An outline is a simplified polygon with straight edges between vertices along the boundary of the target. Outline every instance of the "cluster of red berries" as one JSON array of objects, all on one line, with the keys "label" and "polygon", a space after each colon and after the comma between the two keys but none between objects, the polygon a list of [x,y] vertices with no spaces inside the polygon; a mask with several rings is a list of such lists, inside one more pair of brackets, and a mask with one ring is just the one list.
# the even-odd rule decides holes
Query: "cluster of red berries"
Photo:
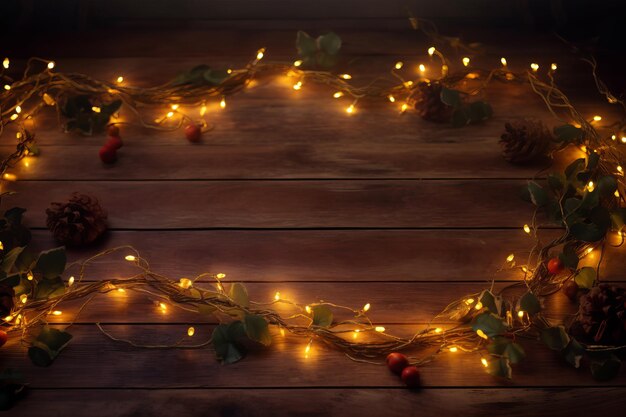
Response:
[{"label": "cluster of red berries", "polygon": [[390,371],[400,376],[404,384],[411,389],[419,388],[421,384],[420,372],[416,366],[411,366],[407,357],[401,353],[393,352],[388,355],[386,359],[386,364]]},{"label": "cluster of red berries", "polygon": [[[563,285],[562,290],[565,295],[572,301],[576,301],[579,289],[578,285],[572,278]],[[555,257],[550,259],[547,264],[547,269],[549,274],[554,275],[560,274],[564,269],[564,264],[559,258]]]},{"label": "cluster of red berries", "polygon": [[117,158],[117,150],[124,146],[120,136],[120,132],[119,127],[114,125],[110,125],[107,130],[108,135],[108,139],[99,151],[99,156],[102,162],[106,164],[111,164],[115,162]]}]

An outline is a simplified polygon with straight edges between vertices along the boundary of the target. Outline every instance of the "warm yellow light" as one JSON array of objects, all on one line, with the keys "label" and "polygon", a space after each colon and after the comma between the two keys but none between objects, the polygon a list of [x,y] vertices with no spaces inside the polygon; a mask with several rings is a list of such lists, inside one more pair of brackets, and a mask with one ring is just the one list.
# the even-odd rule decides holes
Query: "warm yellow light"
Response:
[{"label": "warm yellow light", "polygon": [[4,87],[5,90],[9,91],[11,88],[11,86],[7,84],[5,84]]},{"label": "warm yellow light", "polygon": [[4,321],[9,322],[13,320],[13,316],[9,315],[10,316],[6,316],[4,319]]},{"label": "warm yellow light", "polygon": [[399,61],[395,63],[395,69],[398,70],[402,68],[403,66],[403,62]]},{"label": "warm yellow light", "polygon": [[621,137],[621,141],[622,143],[626,143],[626,136],[622,136],[624,137]]},{"label": "warm yellow light", "polygon": [[514,254],[511,254],[507,256],[506,261],[508,262],[512,262],[514,259]]},{"label": "warm yellow light", "polygon": [[403,85],[407,88],[411,87],[413,85],[413,81],[409,81],[411,80],[404,82]]},{"label": "warm yellow light", "polygon": [[385,327],[381,326],[376,326],[375,329],[375,331],[381,333],[386,331]]},{"label": "warm yellow light", "polygon": [[226,274],[224,273],[218,273],[217,275],[216,273],[216,278],[218,279],[222,279],[226,277]]},{"label": "warm yellow light", "polygon": [[305,308],[305,310],[307,314],[311,314],[312,311],[310,306],[306,305]]},{"label": "warm yellow light", "polygon": [[124,81],[124,77],[122,76],[118,76],[116,80],[117,83],[120,84]]},{"label": "warm yellow light", "polygon": [[232,73],[232,69],[228,68],[230,69],[227,69],[227,74],[231,74]]},{"label": "warm yellow light", "polygon": [[17,113],[15,113],[11,115],[10,120],[14,121],[15,120],[19,117]]},{"label": "warm yellow light", "polygon": [[450,347],[449,350],[451,353],[455,353],[458,352],[458,348],[454,346],[452,347]]},{"label": "warm yellow light", "polygon": [[4,246],[2,241],[0,241],[0,251],[4,250]]},{"label": "warm yellow light", "polygon": [[552,71],[556,71],[557,69],[557,65],[556,63],[552,63],[551,65],[551,69]]},{"label": "warm yellow light", "polygon": [[473,72],[466,74],[465,78],[470,79],[476,79],[480,77],[481,76],[477,73]]},{"label": "warm yellow light", "polygon": [[443,332],[443,329],[438,327],[439,328],[435,328],[434,331],[437,334],[439,334]]},{"label": "warm yellow light", "polygon": [[55,63],[54,61],[50,61],[49,63],[48,61],[47,68],[51,70],[55,67]]},{"label": "warm yellow light", "polygon": [[433,56],[436,51],[436,49],[433,45],[432,47],[428,48],[428,54],[429,56]]},{"label": "warm yellow light", "polygon": [[466,299],[465,302],[468,306],[469,305],[473,304],[475,300],[472,298],[468,298],[470,299]]},{"label": "warm yellow light", "polygon": [[370,303],[366,303],[363,308],[363,311],[366,312],[371,308],[371,307]]},{"label": "warm yellow light", "polygon": [[303,61],[301,60],[298,60],[294,61],[293,65],[296,67],[298,67],[302,65]]},{"label": "warm yellow light", "polygon": [[22,110],[21,106],[17,105],[15,108],[15,112],[19,114],[19,112],[20,114]]},{"label": "warm yellow light", "polygon": [[277,301],[281,300],[280,299],[280,292],[277,291],[274,296],[274,300]]},{"label": "warm yellow light", "polygon": [[303,82],[299,81],[297,83],[293,85],[293,89],[296,90],[300,90],[302,87],[302,83]]},{"label": "warm yellow light", "polygon": [[539,65],[536,63],[531,63],[530,66],[533,72],[537,72],[539,68]]},{"label": "warm yellow light", "polygon": [[285,332],[284,327],[283,329],[281,326],[280,331],[281,336],[285,337],[283,336],[285,336]]},{"label": "warm yellow light", "polygon": [[467,67],[468,65],[469,67],[470,59],[469,57],[468,57],[463,57],[462,60],[463,65]]},{"label": "warm yellow light", "polygon": [[10,61],[8,57],[5,57],[3,61],[3,65],[4,69],[8,69],[10,65]]},{"label": "warm yellow light", "polygon": [[224,289],[221,283],[218,282],[216,286],[219,291],[224,291]]},{"label": "warm yellow light", "polygon": [[126,261],[132,262],[136,260],[137,258],[133,255],[126,255],[125,258]]},{"label": "warm yellow light", "polygon": [[408,105],[407,103],[403,103],[401,107],[401,112],[403,113],[408,109]]},{"label": "warm yellow light", "polygon": [[502,57],[500,60],[500,61],[502,65],[502,66],[506,67],[507,65],[507,61],[505,57]]},{"label": "warm yellow light", "polygon": [[312,340],[306,345],[304,352],[305,352],[305,356],[308,357],[308,353],[309,353],[311,348]]},{"label": "warm yellow light", "polygon": [[426,68],[424,64],[419,64],[418,69],[421,73],[424,73],[426,70]]},{"label": "warm yellow light", "polygon": [[92,108],[91,108],[93,112],[98,113],[102,112],[101,111],[101,108],[96,106],[92,106]]},{"label": "warm yellow light", "polygon": [[119,288],[118,287],[117,292],[122,293],[126,293],[126,290],[123,288]]},{"label": "warm yellow light", "polygon": [[179,284],[178,284],[181,288],[185,289],[189,289],[192,285],[193,284],[191,280],[188,278],[183,278],[185,277],[181,278],[180,277]]},{"label": "warm yellow light", "polygon": [[58,316],[62,315],[62,311],[58,310],[56,310],[51,313],[52,314],[56,316]]},{"label": "warm yellow light", "polygon": [[525,313],[525,312],[520,310],[519,312],[518,310],[518,316],[519,318],[523,318]]},{"label": "warm yellow light", "polygon": [[476,303],[475,308],[477,310],[479,310],[483,308],[483,304],[479,301],[480,302]]},{"label": "warm yellow light", "polygon": [[159,302],[159,307],[164,313],[167,309],[167,305],[165,303],[161,302]]},{"label": "warm yellow light", "polygon": [[23,294],[20,296],[20,300],[22,304],[25,304],[27,302],[28,296],[27,294]]},{"label": "warm yellow light", "polygon": [[195,333],[195,328],[193,327],[189,327],[187,331],[187,335],[190,337],[192,337]]},{"label": "warm yellow light", "polygon": [[74,284],[75,280],[74,276],[70,276],[68,280],[68,287],[72,286]]},{"label": "warm yellow light", "polygon": [[528,224],[524,224],[523,229],[525,233],[530,234],[531,232],[531,230]]},{"label": "warm yellow light", "polygon": [[358,330],[355,330],[353,333],[353,339],[357,339],[358,335]]},{"label": "warm yellow light", "polygon": [[15,174],[9,173],[5,173],[2,178],[8,181],[15,181],[17,180],[17,176]]},{"label": "warm yellow light", "polygon": [[616,168],[616,169],[619,173],[623,173],[623,167],[619,165]]},{"label": "warm yellow light", "polygon": [[172,110],[177,110],[179,108],[179,104],[172,104],[171,107]]},{"label": "warm yellow light", "polygon": [[347,80],[352,79],[352,76],[348,74],[342,74],[338,76],[341,78]]},{"label": "warm yellow light", "polygon": [[488,362],[485,358],[481,358],[481,362],[484,367],[488,367]]},{"label": "warm yellow light", "polygon": [[524,273],[527,273],[528,272],[528,268],[526,266],[522,266],[521,268]]},{"label": "warm yellow light", "polygon": [[394,96],[393,95],[389,95],[388,98],[388,100],[392,103],[394,103],[396,100]]},{"label": "warm yellow light", "polygon": [[603,118],[599,115],[594,115],[593,117],[593,121],[601,121],[602,119]]},{"label": "warm yellow light", "polygon": [[346,111],[348,114],[352,114],[354,112],[354,108],[355,109],[353,104],[349,105],[346,109]]},{"label": "warm yellow light", "polygon": [[47,106],[48,105],[51,106],[55,104],[55,101],[49,94],[45,93],[43,95],[43,100]]},{"label": "warm yellow light", "polygon": [[340,91],[333,93],[333,98],[337,99],[343,96],[344,94],[344,93]]},{"label": "warm yellow light", "polygon": [[169,118],[173,117],[174,113],[175,112],[171,111],[167,113],[166,116],[168,118]]},{"label": "warm yellow light", "polygon": [[205,115],[207,110],[207,106],[205,105],[203,105],[200,110],[200,116],[204,116]]},{"label": "warm yellow light", "polygon": [[586,254],[591,254],[593,251],[594,250],[593,247],[589,247],[588,249],[587,247]]},{"label": "warm yellow light", "polygon": [[617,189],[614,193],[614,196],[618,198],[620,197],[619,191]]},{"label": "warm yellow light", "polygon": [[477,335],[482,338],[484,339],[488,339],[488,337],[481,329],[477,329],[479,330],[476,330]]},{"label": "warm yellow light", "polygon": [[265,48],[261,48],[261,49],[257,51],[257,54],[256,59],[259,60],[263,59],[265,50]]},{"label": "warm yellow light", "polygon": [[611,138],[614,142],[617,138],[615,134],[614,133],[611,137]]},{"label": "warm yellow light", "polygon": [[[27,275],[27,280],[32,281],[34,278],[33,274],[30,271]],[[72,276],[71,278],[73,278]]]},{"label": "warm yellow light", "polygon": [[222,98],[220,102],[220,106],[223,110],[226,107],[226,103],[225,98]]},{"label": "warm yellow light", "polygon": [[593,181],[589,181],[586,187],[589,192],[593,192],[595,188],[595,185]]}]

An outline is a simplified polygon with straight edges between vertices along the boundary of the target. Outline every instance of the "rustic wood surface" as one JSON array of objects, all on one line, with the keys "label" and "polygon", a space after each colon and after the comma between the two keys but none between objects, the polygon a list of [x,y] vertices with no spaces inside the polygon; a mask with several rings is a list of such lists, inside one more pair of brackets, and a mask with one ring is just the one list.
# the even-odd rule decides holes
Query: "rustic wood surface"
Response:
[{"label": "rustic wood surface", "polygon": [[[428,325],[434,315],[453,299],[482,290],[494,280],[496,290],[520,283],[520,269],[499,270],[509,252],[524,258],[533,242],[520,228],[531,219],[532,207],[519,199],[519,188],[545,166],[515,167],[503,162],[497,142],[505,121],[518,117],[536,117],[556,126],[538,98],[522,87],[497,85],[487,91],[495,112],[492,121],[459,130],[427,123],[411,113],[401,116],[390,103],[365,103],[352,118],[345,114],[346,101],[333,100],[328,89],[308,85],[296,94],[285,79],[260,84],[229,100],[224,111],[212,104],[207,118],[216,126],[199,144],[188,144],[180,131],[161,133],[125,126],[119,162],[105,167],[96,156],[105,136],[85,137],[62,133],[52,113],[37,118],[37,137],[43,153],[14,168],[19,180],[8,188],[19,192],[4,204],[25,206],[35,245],[43,249],[55,244],[45,226],[44,208],[76,191],[95,194],[109,211],[111,231],[96,247],[69,251],[70,260],[81,259],[105,248],[128,244],[137,247],[156,270],[177,279],[206,271],[227,273],[226,281],[244,281],[254,299],[270,300],[275,291],[303,303],[322,299],[357,306],[372,303],[371,317],[395,333],[409,334]],[[179,415],[267,416],[360,415],[484,415],[488,414],[570,416],[586,412],[615,414],[626,389],[626,373],[607,383],[595,383],[586,367],[576,371],[534,340],[525,341],[528,359],[514,369],[514,381],[497,380],[485,373],[477,355],[445,354],[423,369],[424,390],[410,393],[382,366],[356,363],[318,344],[306,360],[302,352],[306,341],[276,334],[273,348],[252,352],[244,361],[230,366],[219,366],[210,350],[142,351],[109,341],[94,325],[98,321],[113,335],[146,343],[174,342],[185,334],[188,325],[195,325],[197,340],[208,339],[216,320],[173,309],[163,315],[145,295],[112,293],[96,297],[71,328],[75,340],[49,369],[34,368],[25,356],[25,348],[13,339],[2,350],[0,365],[22,370],[30,384],[29,394],[11,413],[26,416],[109,415],[132,416]],[[150,86],[198,63],[243,64],[259,46],[268,46],[269,59],[293,59],[293,31],[215,31],[111,35],[106,41],[85,33],[92,49],[61,34],[45,43],[28,40],[18,55],[54,55],[60,70],[81,71],[110,80],[122,73],[128,81]],[[351,32],[346,34],[344,69],[363,81],[385,72],[399,58],[414,66],[426,60],[427,41],[412,32]],[[524,69],[533,57],[544,65],[557,59],[567,86],[592,82],[588,73],[562,45],[544,37],[535,38],[531,58],[523,35],[488,47],[485,55],[474,59],[493,66],[505,52],[512,64]],[[90,281],[127,276],[132,266],[107,258],[94,264],[85,278]],[[624,248],[607,248],[601,272],[607,281],[624,281]],[[551,319],[562,320],[575,311],[575,306],[559,293],[545,302]],[[586,115],[611,113],[581,88],[571,90]],[[79,304],[67,306],[52,322],[63,328]],[[556,156],[554,167],[562,167],[579,152],[572,148]],[[10,151],[13,140],[8,131],[0,145],[2,155]],[[197,38],[225,40],[201,46]],[[545,224],[545,238],[559,232]],[[482,33],[483,40],[498,41]]]}]

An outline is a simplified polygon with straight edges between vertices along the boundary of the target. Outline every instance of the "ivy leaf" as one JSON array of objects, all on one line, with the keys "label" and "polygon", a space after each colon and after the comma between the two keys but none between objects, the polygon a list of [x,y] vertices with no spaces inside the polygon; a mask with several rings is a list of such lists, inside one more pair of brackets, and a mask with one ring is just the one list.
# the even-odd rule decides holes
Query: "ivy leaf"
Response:
[{"label": "ivy leaf", "polygon": [[454,110],[451,117],[450,121],[453,127],[458,128],[463,127],[469,124],[471,120],[469,116],[463,108],[464,107],[459,107]]},{"label": "ivy leaf", "polygon": [[227,79],[228,79],[230,75],[227,70],[221,69],[209,69],[204,72],[203,76],[205,83],[211,86],[217,86]]},{"label": "ivy leaf", "polygon": [[440,95],[440,98],[443,103],[447,105],[455,108],[459,107],[462,103],[460,92],[456,90],[450,89],[446,87],[442,87]]},{"label": "ivy leaf", "polygon": [[475,331],[480,330],[487,336],[492,337],[499,335],[505,332],[506,328],[503,319],[491,313],[486,312],[477,316],[474,321],[471,328]]},{"label": "ivy leaf", "polygon": [[604,176],[599,178],[597,182],[597,186],[596,187],[601,197],[607,198],[612,196],[617,189],[617,182],[615,178],[611,176]]},{"label": "ivy leaf", "polygon": [[586,289],[591,289],[596,281],[597,275],[595,268],[591,267],[582,267],[577,273],[574,277],[574,280],[579,287]]},{"label": "ivy leaf", "polygon": [[500,315],[502,306],[502,297],[494,296],[489,290],[485,290],[480,296],[479,299],[480,303],[492,313],[497,314],[495,315]]},{"label": "ivy leaf", "polygon": [[234,283],[230,286],[229,293],[229,297],[236,303],[241,306],[245,308],[249,308],[249,299],[247,291],[244,285],[240,283]]},{"label": "ivy leaf", "polygon": [[606,229],[600,229],[597,225],[593,223],[588,223],[578,222],[570,225],[570,233],[578,240],[586,242],[595,242],[600,240],[604,237],[606,233]]},{"label": "ivy leaf", "polygon": [[526,355],[524,349],[520,345],[513,342],[509,339],[505,337],[495,337],[492,343],[487,346],[488,351],[493,355],[502,356],[507,357],[512,364],[516,364],[520,362],[524,359]]},{"label": "ivy leaf", "polygon": [[551,189],[556,192],[560,192],[564,190],[565,189],[566,181],[565,175],[561,173],[552,173],[547,175],[547,182]]},{"label": "ivy leaf", "polygon": [[528,181],[528,189],[532,203],[539,207],[543,207],[548,203],[549,199],[548,193],[543,189],[540,185],[533,181]]},{"label": "ivy leaf", "polygon": [[498,358],[488,361],[487,370],[488,373],[494,376],[506,378],[511,379],[512,374],[512,370],[508,358],[504,357],[498,357]]},{"label": "ivy leaf", "polygon": [[55,359],[58,355],[67,345],[72,338],[71,334],[67,332],[52,328],[48,326],[44,326],[39,335],[29,348],[28,353],[30,359],[36,366],[45,367],[49,366]]},{"label": "ivy leaf", "polygon": [[37,260],[34,271],[42,274],[44,278],[50,279],[58,277],[64,272],[66,264],[66,256],[65,247],[60,247],[41,252]]},{"label": "ivy leaf", "polygon": [[316,53],[317,47],[315,39],[313,38],[305,32],[301,30],[297,32],[296,42],[296,46],[298,54],[303,57],[309,57]]},{"label": "ivy leaf", "polygon": [[547,328],[541,330],[540,337],[541,341],[545,343],[551,350],[561,351],[566,348],[570,341],[570,338],[563,326],[556,326]]},{"label": "ivy leaf", "polygon": [[554,133],[558,141],[564,143],[577,143],[584,138],[584,134],[583,130],[572,125],[568,124],[554,128]]},{"label": "ivy leaf", "polygon": [[580,158],[575,160],[567,166],[564,172],[565,172],[565,176],[571,181],[578,173],[579,172],[584,169],[585,165],[585,160],[584,158]]},{"label": "ivy leaf", "polygon": [[619,358],[614,355],[610,355],[610,357],[603,361],[596,360],[592,361],[591,366],[591,371],[592,375],[596,380],[601,381],[606,381],[611,379],[617,376],[619,372],[621,366],[621,362]]},{"label": "ivy leaf", "polygon": [[6,273],[10,272],[13,268],[18,258],[21,254],[24,249],[24,247],[19,246],[12,249],[2,257],[2,260],[0,266],[0,270]]},{"label": "ivy leaf", "polygon": [[244,328],[249,339],[260,343],[266,346],[270,346],[272,339],[269,330],[268,323],[263,317],[258,315],[246,314],[244,321]]},{"label": "ivy leaf", "polygon": [[572,338],[569,343],[566,347],[563,353],[565,360],[575,368],[579,368],[581,360],[585,352],[585,349],[579,342]]},{"label": "ivy leaf", "polygon": [[527,312],[530,316],[538,313],[542,310],[541,304],[539,300],[535,295],[530,292],[527,292],[521,297],[519,302],[520,310]]},{"label": "ivy leaf", "polygon": [[476,101],[468,104],[468,112],[471,123],[478,123],[484,121],[488,119],[492,116],[493,112],[492,106],[483,101]]},{"label": "ivy leaf", "polygon": [[313,325],[324,327],[328,327],[332,325],[333,319],[333,314],[331,310],[328,306],[324,305],[318,305],[311,308],[313,316]]},{"label": "ivy leaf", "polygon": [[600,159],[600,155],[596,152],[591,152],[588,157],[587,162],[586,169],[589,171],[594,171],[597,166]]},{"label": "ivy leaf", "polygon": [[572,244],[567,243],[563,248],[563,253],[559,254],[559,258],[565,267],[570,268],[568,269],[575,270],[577,267],[579,262],[579,258]]},{"label": "ivy leaf", "polygon": [[37,299],[47,299],[59,296],[65,293],[65,284],[61,278],[62,277],[56,277],[54,278],[41,280],[36,283],[34,298]]},{"label": "ivy leaf", "polygon": [[235,321],[229,324],[219,324],[213,331],[211,340],[217,357],[220,362],[224,364],[231,364],[239,361],[245,356],[246,352],[244,347],[240,345],[239,341],[246,336],[242,321]]},{"label": "ivy leaf", "polygon": [[197,310],[200,315],[206,315],[204,316],[212,315],[217,309],[214,307],[210,305],[203,304],[199,304],[198,306],[197,304]]},{"label": "ivy leaf", "polygon": [[210,66],[203,64],[198,65],[187,71],[179,73],[176,77],[172,82],[173,86],[187,85],[191,85],[200,86],[204,84],[204,75],[206,71],[210,70]]},{"label": "ivy leaf", "polygon": [[317,39],[317,43],[322,51],[329,55],[337,55],[342,45],[341,38],[332,31],[318,37]]}]

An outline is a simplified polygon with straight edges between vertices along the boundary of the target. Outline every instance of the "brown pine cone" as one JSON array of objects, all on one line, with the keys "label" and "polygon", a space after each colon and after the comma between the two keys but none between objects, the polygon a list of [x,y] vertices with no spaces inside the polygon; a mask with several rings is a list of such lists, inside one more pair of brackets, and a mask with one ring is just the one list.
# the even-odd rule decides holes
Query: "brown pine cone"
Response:
[{"label": "brown pine cone", "polygon": [[547,157],[552,147],[553,138],[550,132],[544,124],[540,121],[526,119],[505,123],[505,131],[501,136],[500,143],[502,147],[502,155],[506,161],[516,164],[525,164],[539,161]]},{"label": "brown pine cone", "polygon": [[579,311],[570,329],[570,333],[580,341],[591,344],[610,345],[620,346],[626,344],[626,289],[604,284],[593,288],[586,294],[580,297]]},{"label": "brown pine cone", "polygon": [[14,297],[15,295],[14,290],[11,286],[5,285],[0,285],[0,317],[6,317],[10,315],[11,311],[14,306]]},{"label": "brown pine cone", "polygon": [[50,208],[46,210],[47,218],[47,226],[53,234],[56,240],[63,244],[70,246],[78,246],[88,244],[93,242],[105,232],[107,228],[107,214],[100,205],[97,199],[84,194],[74,193],[68,201],[64,203],[51,203]]},{"label": "brown pine cone", "polygon": [[442,123],[450,121],[453,108],[450,106],[442,102],[441,98],[442,84],[435,82],[420,82],[417,87],[418,89],[418,94],[416,95],[415,108],[418,114],[424,119],[430,121]]}]

